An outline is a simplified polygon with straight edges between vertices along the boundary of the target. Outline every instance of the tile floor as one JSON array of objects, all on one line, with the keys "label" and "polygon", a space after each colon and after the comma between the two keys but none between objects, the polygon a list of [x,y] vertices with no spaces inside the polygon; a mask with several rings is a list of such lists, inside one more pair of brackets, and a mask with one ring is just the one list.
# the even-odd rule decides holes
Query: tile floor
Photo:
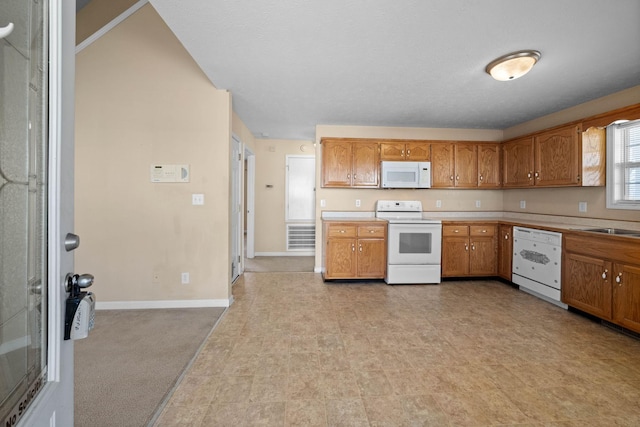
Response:
[{"label": "tile floor", "polygon": [[424,286],[388,286],[383,283],[324,283],[317,273],[245,273],[233,287],[235,302],[228,310],[168,403],[155,426],[582,426],[640,426],[640,340],[631,338],[496,281],[463,281]]}]

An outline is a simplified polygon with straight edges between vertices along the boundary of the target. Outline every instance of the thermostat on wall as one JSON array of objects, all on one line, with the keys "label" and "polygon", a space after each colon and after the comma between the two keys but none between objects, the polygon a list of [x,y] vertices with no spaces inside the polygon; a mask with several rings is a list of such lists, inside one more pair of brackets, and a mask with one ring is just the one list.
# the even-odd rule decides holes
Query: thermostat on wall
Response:
[{"label": "thermostat on wall", "polygon": [[151,181],[155,183],[165,182],[188,183],[190,178],[189,165],[151,165],[150,169]]}]

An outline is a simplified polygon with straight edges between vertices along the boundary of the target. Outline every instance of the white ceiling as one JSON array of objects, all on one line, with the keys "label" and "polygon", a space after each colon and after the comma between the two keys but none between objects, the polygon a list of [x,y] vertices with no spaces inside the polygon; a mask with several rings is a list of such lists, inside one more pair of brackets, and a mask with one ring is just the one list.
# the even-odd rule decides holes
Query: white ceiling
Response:
[{"label": "white ceiling", "polygon": [[[151,0],[152,4],[215,85],[232,92],[234,110],[255,135],[287,139],[315,139],[315,124],[501,129],[640,84],[640,0],[484,0],[170,0]],[[494,81],[484,70],[486,65],[499,56],[522,49],[537,49],[543,55],[532,72],[519,79],[506,82]]]}]

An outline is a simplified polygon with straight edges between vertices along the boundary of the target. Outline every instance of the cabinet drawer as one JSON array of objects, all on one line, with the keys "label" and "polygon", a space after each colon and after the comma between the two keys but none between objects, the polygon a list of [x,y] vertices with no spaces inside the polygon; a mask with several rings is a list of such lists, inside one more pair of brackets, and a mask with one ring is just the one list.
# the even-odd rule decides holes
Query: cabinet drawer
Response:
[{"label": "cabinet drawer", "polygon": [[469,232],[469,226],[453,225],[443,225],[443,236],[468,236]]},{"label": "cabinet drawer", "polygon": [[495,234],[495,226],[481,226],[475,225],[477,226],[471,226],[470,229],[470,235],[473,236],[494,236]]},{"label": "cabinet drawer", "polygon": [[328,237],[332,238],[339,237],[356,237],[356,225],[340,225],[336,224],[334,225],[329,225],[327,233]]},{"label": "cabinet drawer", "polygon": [[358,237],[378,237],[383,238],[385,235],[385,225],[359,225],[357,231]]}]

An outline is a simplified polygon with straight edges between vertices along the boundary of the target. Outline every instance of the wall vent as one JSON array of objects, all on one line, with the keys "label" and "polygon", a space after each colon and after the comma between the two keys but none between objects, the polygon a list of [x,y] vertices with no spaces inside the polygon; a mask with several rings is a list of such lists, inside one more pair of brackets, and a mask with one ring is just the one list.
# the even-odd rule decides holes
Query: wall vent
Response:
[{"label": "wall vent", "polygon": [[311,251],[315,250],[315,224],[287,224],[287,251]]}]

